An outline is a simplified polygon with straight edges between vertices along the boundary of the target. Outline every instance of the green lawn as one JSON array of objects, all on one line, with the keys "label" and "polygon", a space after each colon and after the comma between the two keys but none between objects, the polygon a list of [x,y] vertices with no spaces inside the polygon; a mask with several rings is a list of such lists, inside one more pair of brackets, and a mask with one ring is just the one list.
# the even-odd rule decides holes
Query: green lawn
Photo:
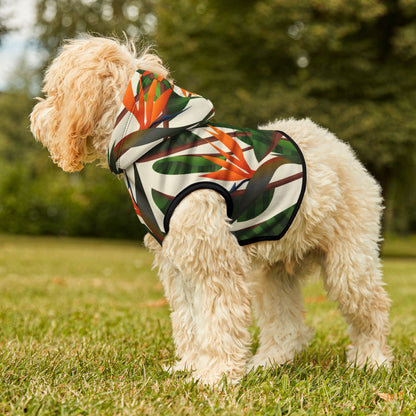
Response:
[{"label": "green lawn", "polygon": [[[392,330],[390,341],[396,356],[392,371],[381,370],[374,373],[348,368],[345,363],[346,327],[335,305],[324,299],[321,283],[311,283],[305,289],[307,320],[317,330],[311,346],[295,360],[295,364],[250,374],[238,385],[214,391],[189,381],[186,374],[170,375],[162,369],[174,359],[168,308],[163,300],[163,290],[151,266],[152,258],[138,243],[112,241],[54,238],[32,238],[0,235],[0,415],[25,414],[32,415],[164,415],[269,415],[364,414],[379,415],[416,414],[416,280],[416,240],[388,240],[384,246],[384,269],[387,288],[393,300],[391,315]],[[393,258],[403,252],[407,255]]]}]

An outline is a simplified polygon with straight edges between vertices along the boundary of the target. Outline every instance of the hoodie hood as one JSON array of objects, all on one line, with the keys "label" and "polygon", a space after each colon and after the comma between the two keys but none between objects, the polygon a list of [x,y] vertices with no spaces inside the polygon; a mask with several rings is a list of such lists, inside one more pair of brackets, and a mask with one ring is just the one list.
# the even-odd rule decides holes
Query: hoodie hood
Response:
[{"label": "hoodie hood", "polygon": [[115,127],[110,142],[108,160],[111,171],[117,174],[121,173],[158,144],[184,131],[206,123],[214,114],[214,107],[210,100],[185,90],[171,83],[166,79],[154,73],[147,71],[138,70],[129,83],[123,98],[122,106],[116,120]]}]

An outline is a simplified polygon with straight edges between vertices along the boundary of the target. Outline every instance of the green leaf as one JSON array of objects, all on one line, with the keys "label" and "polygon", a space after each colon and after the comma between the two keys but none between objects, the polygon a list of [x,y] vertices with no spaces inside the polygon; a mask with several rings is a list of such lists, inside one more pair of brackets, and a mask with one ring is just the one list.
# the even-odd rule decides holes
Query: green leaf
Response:
[{"label": "green leaf", "polygon": [[214,163],[208,160],[201,156],[175,156],[171,157],[167,157],[154,163],[153,166],[154,171],[162,174],[171,175],[181,175],[193,173],[205,173],[217,171],[221,169],[221,167]]},{"label": "green leaf", "polygon": [[173,196],[166,195],[154,189],[152,189],[152,197],[155,203],[160,210],[164,213],[166,212],[171,202],[174,198]]},{"label": "green leaf", "polygon": [[294,209],[296,205],[293,205],[275,216],[264,222],[250,229],[244,229],[239,231],[233,232],[236,237],[242,239],[250,239],[255,238],[259,236],[269,236],[273,237],[278,236],[284,231],[292,216]]},{"label": "green leaf", "polygon": [[168,112],[168,114],[176,114],[181,112],[186,106],[190,100],[190,97],[182,97],[173,92],[170,97],[167,104]]},{"label": "green leaf", "polygon": [[[265,190],[250,204],[248,208],[239,215],[236,222],[241,222],[250,220],[256,217],[264,211],[269,205],[273,197],[275,189]],[[238,199],[234,196],[234,203],[235,207],[242,205],[244,198],[248,197],[243,193]],[[241,202],[239,201],[241,198]]]}]

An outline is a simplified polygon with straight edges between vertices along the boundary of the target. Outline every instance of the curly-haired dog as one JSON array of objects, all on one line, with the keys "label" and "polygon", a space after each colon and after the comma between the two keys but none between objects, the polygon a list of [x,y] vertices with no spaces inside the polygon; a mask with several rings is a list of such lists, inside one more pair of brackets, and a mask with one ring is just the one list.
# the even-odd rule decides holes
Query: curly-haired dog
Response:
[{"label": "curly-haired dog", "polygon": [[[97,160],[114,172],[123,174],[138,215],[150,232],[145,239],[146,246],[155,253],[155,260],[171,309],[173,336],[178,359],[173,370],[192,369],[193,378],[215,385],[225,375],[232,381],[238,380],[248,369],[290,362],[310,341],[313,332],[304,325],[301,282],[320,265],[329,299],[336,301],[349,326],[349,332],[353,345],[348,347],[347,360],[359,366],[376,367],[392,361],[392,353],[386,341],[389,330],[388,314],[390,302],[383,287],[378,250],[382,204],[379,186],[355,157],[350,147],[309,120],[278,120],[258,131],[207,122],[213,113],[210,101],[171,84],[161,59],[148,51],[137,57],[134,48],[106,38],[87,37],[67,42],[46,72],[44,87],[45,99],[41,99],[31,114],[31,131],[49,150],[54,162],[68,173],[82,169],[85,163]],[[252,305],[260,330],[260,344],[255,356],[250,356],[250,326]]]}]

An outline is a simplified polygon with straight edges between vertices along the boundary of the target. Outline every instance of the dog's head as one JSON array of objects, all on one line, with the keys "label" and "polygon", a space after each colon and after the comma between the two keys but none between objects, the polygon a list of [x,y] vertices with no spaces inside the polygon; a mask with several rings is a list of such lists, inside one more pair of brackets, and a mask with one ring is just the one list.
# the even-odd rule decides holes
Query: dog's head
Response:
[{"label": "dog's head", "polygon": [[44,99],[40,98],[31,115],[31,130],[36,139],[47,147],[53,161],[64,170],[70,172],[81,170],[85,163],[97,160],[106,163],[108,145],[120,105],[129,81],[137,69],[149,70],[167,78],[169,72],[163,67],[161,59],[147,50],[138,57],[133,44],[124,44],[116,40],[107,38],[87,36],[83,38],[66,41],[59,54],[52,62],[46,72],[43,89]]}]

